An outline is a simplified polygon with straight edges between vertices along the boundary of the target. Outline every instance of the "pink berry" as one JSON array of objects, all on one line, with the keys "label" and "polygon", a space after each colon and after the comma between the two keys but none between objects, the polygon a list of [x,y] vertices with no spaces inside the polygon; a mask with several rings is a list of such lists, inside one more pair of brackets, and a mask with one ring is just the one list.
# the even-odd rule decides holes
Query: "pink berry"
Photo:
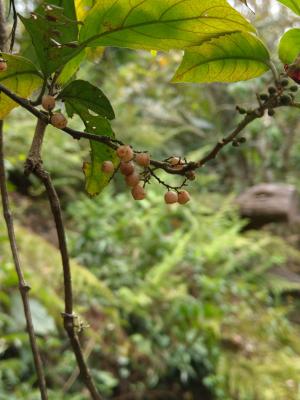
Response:
[{"label": "pink berry", "polygon": [[176,192],[172,191],[167,191],[169,192],[166,192],[164,197],[166,205],[167,204],[172,204],[177,202],[178,200],[178,194]]},{"label": "pink berry", "polygon": [[185,204],[190,201],[190,197],[189,193],[185,190],[183,190],[178,193],[178,203],[181,204]]},{"label": "pink berry", "polygon": [[140,181],[140,177],[138,173],[134,172],[133,173],[125,177],[126,182],[128,186],[132,187],[136,186],[139,182]]},{"label": "pink berry", "polygon": [[131,147],[127,145],[122,145],[118,147],[117,152],[118,157],[123,161],[127,162],[132,160],[134,155],[134,153]]},{"label": "pink berry", "polygon": [[137,153],[135,157],[135,160],[137,164],[143,167],[148,167],[150,163],[150,155],[147,153]]},{"label": "pink berry", "polygon": [[53,96],[49,95],[44,95],[42,98],[42,104],[43,108],[47,111],[53,110],[55,106],[56,102],[55,98]]},{"label": "pink berry", "polygon": [[135,200],[142,200],[146,197],[146,193],[144,189],[141,185],[137,184],[139,185],[134,186],[131,191],[132,195]]},{"label": "pink berry", "polygon": [[123,162],[123,160],[120,164],[120,170],[123,175],[129,175],[133,173],[134,171],[134,164],[131,162]]},{"label": "pink berry", "polygon": [[102,165],[102,171],[105,173],[110,174],[114,172],[114,166],[112,162],[110,161],[104,161]]},{"label": "pink berry", "polygon": [[66,127],[67,125],[67,120],[63,114],[60,113],[56,113],[52,115],[50,121],[52,125],[59,129],[62,129]]}]

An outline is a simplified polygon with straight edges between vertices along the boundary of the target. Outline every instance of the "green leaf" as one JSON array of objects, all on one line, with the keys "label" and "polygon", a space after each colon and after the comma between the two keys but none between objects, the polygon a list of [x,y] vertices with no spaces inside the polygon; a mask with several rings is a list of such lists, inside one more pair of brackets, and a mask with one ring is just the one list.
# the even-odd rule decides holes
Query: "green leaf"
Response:
[{"label": "green leaf", "polygon": [[[90,141],[91,151],[91,162],[85,162],[83,166],[83,171],[86,178],[86,182],[85,189],[90,196],[97,196],[109,183],[113,174],[102,173],[102,168],[103,162],[107,160],[112,161],[116,169],[119,164],[119,160],[114,150],[105,145],[94,141]],[[102,118],[89,115],[82,116],[82,113],[81,116],[84,120],[86,127],[86,131],[94,134],[105,135],[114,138],[115,136],[108,120]]]},{"label": "green leaf", "polygon": [[[41,86],[42,82],[42,78],[35,66],[28,60],[22,57],[5,53],[1,53],[1,57],[7,60],[8,70],[0,72],[0,83],[21,97],[26,98],[30,97],[33,92]],[[4,94],[0,92],[0,119],[2,119],[9,114],[9,112],[14,108],[19,105],[9,98]]]},{"label": "green leaf", "polygon": [[268,70],[269,54],[263,43],[254,35],[247,33],[235,33],[214,39],[199,46],[194,47],[185,53],[183,60],[173,79],[173,82],[232,82],[250,79],[259,76]]},{"label": "green leaf", "polygon": [[282,62],[285,63],[289,64],[293,62],[299,56],[300,52],[300,29],[294,28],[296,29],[291,29],[284,34],[281,39],[279,45],[279,56]]},{"label": "green leaf", "polygon": [[[64,101],[68,115],[71,117],[75,114],[79,115],[85,125],[86,131],[90,133],[109,136],[114,138],[115,136],[110,124],[109,120],[115,117],[112,107],[109,101],[100,89],[83,80],[78,80],[70,83],[61,93],[59,98]],[[83,169],[86,179],[86,191],[90,196],[94,196],[100,193],[108,184],[113,174],[102,173],[102,166],[103,162],[108,160],[113,162],[116,169],[119,161],[115,151],[104,144],[93,141],[90,141],[91,151],[91,162],[84,162]]]},{"label": "green leaf", "polygon": [[68,2],[64,1],[55,1],[65,6],[63,8],[55,5],[50,5],[46,4],[38,8],[36,12],[32,13],[30,18],[19,16],[31,38],[41,69],[46,77],[55,71],[62,67],[72,58],[79,54],[83,49],[78,42],[78,24],[76,20],[76,15],[73,2]]},{"label": "green leaf", "polygon": [[59,98],[66,102],[67,106],[71,107],[73,114],[77,110],[83,107],[87,111],[91,111],[95,113],[99,116],[110,119],[110,120],[116,118],[112,107],[108,99],[102,91],[98,88],[86,81],[82,80],[75,80],[65,87],[63,91],[60,93]]},{"label": "green leaf", "polygon": [[106,0],[97,2],[88,14],[80,31],[80,42],[84,45],[92,47],[99,46],[112,46],[127,47],[135,49],[158,50],[181,49],[196,45],[214,36],[237,31],[255,31],[254,27],[240,14],[224,0],[176,0]]},{"label": "green leaf", "polygon": [[83,21],[85,18],[87,14],[92,8],[96,2],[96,0],[75,0],[75,6],[77,18],[78,21]]},{"label": "green leaf", "polygon": [[289,8],[295,13],[298,15],[300,15],[300,0],[277,0],[281,3]]}]

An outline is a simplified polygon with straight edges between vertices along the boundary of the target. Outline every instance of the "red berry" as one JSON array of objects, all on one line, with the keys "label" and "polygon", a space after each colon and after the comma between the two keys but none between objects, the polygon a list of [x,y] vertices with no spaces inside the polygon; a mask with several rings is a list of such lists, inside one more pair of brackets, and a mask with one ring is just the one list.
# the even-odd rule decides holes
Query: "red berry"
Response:
[{"label": "red berry", "polygon": [[102,165],[102,171],[105,173],[110,174],[114,172],[114,166],[112,162],[110,161],[104,161]]},{"label": "red berry", "polygon": [[120,164],[120,170],[123,175],[129,175],[133,173],[134,171],[134,164],[131,162],[123,162],[123,160]]},{"label": "red berry", "polygon": [[141,185],[137,184],[139,185],[134,186],[131,191],[132,195],[135,200],[142,200],[146,197],[146,193],[144,189]]},{"label": "red berry", "polygon": [[143,167],[148,167],[150,163],[150,155],[147,153],[137,153],[135,157],[135,160],[137,164]]},{"label": "red berry", "polygon": [[133,173],[125,177],[126,182],[128,186],[132,187],[136,186],[139,182],[140,181],[140,177],[138,173],[134,172]]},{"label": "red berry", "polygon": [[42,98],[42,104],[43,108],[47,111],[53,110],[55,106],[56,102],[55,98],[53,96],[49,95],[44,95]]},{"label": "red berry", "polygon": [[131,147],[127,145],[122,145],[118,147],[117,152],[118,157],[123,161],[127,162],[132,160],[134,155],[134,153]]},{"label": "red berry", "polygon": [[7,70],[7,63],[4,59],[0,59],[0,72],[3,72]]},{"label": "red berry", "polygon": [[52,115],[50,121],[52,125],[59,129],[62,129],[66,127],[67,125],[67,120],[63,114],[60,113],[56,113]]},{"label": "red berry", "polygon": [[178,196],[177,192],[171,191],[167,191],[169,192],[166,192],[164,197],[165,201],[165,203],[170,204],[176,203],[178,200]]},{"label": "red berry", "polygon": [[183,190],[178,193],[178,203],[181,204],[185,204],[190,201],[190,197],[189,193],[185,190]]}]

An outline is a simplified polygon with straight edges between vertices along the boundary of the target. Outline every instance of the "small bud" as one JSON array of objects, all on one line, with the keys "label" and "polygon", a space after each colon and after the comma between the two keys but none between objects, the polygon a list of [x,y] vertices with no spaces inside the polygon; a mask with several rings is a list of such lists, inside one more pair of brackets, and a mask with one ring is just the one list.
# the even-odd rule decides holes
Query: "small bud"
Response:
[{"label": "small bud", "polygon": [[239,143],[242,144],[246,142],[246,138],[244,137],[240,137],[238,140]]},{"label": "small bud", "polygon": [[2,58],[0,58],[0,72],[3,72],[7,70],[7,62]]},{"label": "small bud", "polygon": [[178,196],[177,192],[171,191],[169,191],[165,193],[164,198],[166,204],[173,204],[177,202],[178,200]]},{"label": "small bud", "polygon": [[110,161],[104,161],[102,165],[102,171],[105,173],[110,174],[114,172],[114,166],[112,162]]},{"label": "small bud", "polygon": [[134,171],[134,164],[131,162],[127,162],[121,161],[120,166],[120,172],[124,175],[131,175]]},{"label": "small bud", "polygon": [[138,173],[134,172],[133,173],[125,177],[126,182],[128,186],[133,187],[137,185],[139,183],[140,179],[140,175]]},{"label": "small bud", "polygon": [[185,174],[185,175],[188,179],[192,181],[196,179],[196,174],[195,172],[191,170],[192,171],[187,171]]},{"label": "small bud", "polygon": [[275,114],[275,110],[273,109],[268,109],[268,115],[270,116],[274,116]]},{"label": "small bud", "polygon": [[146,197],[146,193],[144,188],[140,185],[138,184],[132,188],[131,193],[132,195],[135,200],[142,200]]},{"label": "small bud", "polygon": [[54,109],[56,102],[55,98],[53,96],[49,95],[44,95],[42,98],[42,104],[43,108],[47,111]]},{"label": "small bud", "polygon": [[185,190],[183,190],[178,192],[178,203],[181,204],[185,204],[190,201],[190,197],[189,193]]},{"label": "small bud", "polygon": [[238,140],[233,140],[232,142],[232,146],[235,147],[239,147],[240,143],[239,144]]},{"label": "small bud", "polygon": [[56,113],[52,115],[50,121],[52,125],[59,129],[62,129],[66,127],[67,125],[67,120],[63,114],[60,113]]},{"label": "small bud", "polygon": [[122,145],[118,147],[117,152],[118,157],[123,161],[127,162],[132,160],[134,155],[134,153],[131,147],[127,145]]},{"label": "small bud", "polygon": [[271,86],[268,88],[269,93],[272,95],[276,93],[277,91],[275,87]]},{"label": "small bud", "polygon": [[280,98],[280,100],[283,105],[287,105],[291,104],[292,100],[292,98],[288,95],[282,95]]},{"label": "small bud", "polygon": [[242,114],[242,115],[247,113],[246,109],[239,107],[237,109],[240,114]]},{"label": "small bud", "polygon": [[298,87],[295,85],[292,86],[288,89],[292,92],[297,92],[298,91]]},{"label": "small bud", "polygon": [[265,101],[269,99],[269,96],[266,94],[264,93],[259,96],[261,100]]},{"label": "small bud", "polygon": [[135,156],[135,160],[137,164],[143,167],[148,167],[150,163],[150,155],[147,153],[137,153]]},{"label": "small bud", "polygon": [[288,79],[284,79],[281,81],[281,85],[285,87],[286,86],[288,86],[289,82],[289,80]]}]

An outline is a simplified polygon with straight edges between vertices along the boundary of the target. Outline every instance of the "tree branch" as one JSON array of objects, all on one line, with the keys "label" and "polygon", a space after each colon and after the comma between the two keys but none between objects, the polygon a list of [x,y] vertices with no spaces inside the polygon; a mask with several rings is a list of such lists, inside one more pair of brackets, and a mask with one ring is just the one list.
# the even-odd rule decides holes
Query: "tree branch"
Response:
[{"label": "tree branch", "polygon": [[3,208],[3,213],[7,228],[8,236],[16,272],[18,277],[19,289],[21,295],[28,333],[31,347],[40,391],[42,400],[48,400],[47,390],[41,357],[38,348],[35,335],[29,301],[28,293],[30,289],[29,285],[25,281],[20,262],[16,241],[13,222],[13,218],[10,210],[8,194],[6,183],[3,142],[3,121],[0,121],[0,182],[1,196]]},{"label": "tree branch", "polygon": [[[195,170],[204,166],[208,162],[216,158],[221,149],[228,144],[233,142],[244,128],[254,120],[263,116],[266,110],[282,107],[287,107],[300,108],[300,103],[294,102],[287,104],[280,101],[280,97],[282,93],[280,86],[277,87],[278,92],[270,96],[268,100],[258,105],[258,107],[246,113],[243,119],[235,129],[228,135],[219,141],[206,156],[195,162],[188,162],[180,169],[172,167],[167,161],[159,161],[151,159],[150,164],[157,169],[161,169],[170,174],[184,176],[187,171]],[[105,135],[98,135],[80,131],[68,127],[61,129],[61,130],[76,139],[84,138],[96,142],[102,143],[113,149],[117,149],[118,145],[123,145],[121,141],[114,139]],[[13,100],[32,114],[43,121],[48,125],[49,121],[48,116],[31,105],[29,101],[20,97],[1,84],[0,85],[0,90]]]},{"label": "tree branch", "polygon": [[49,173],[42,167],[41,149],[46,127],[47,125],[44,121],[39,119],[36,128],[31,150],[25,164],[25,170],[27,174],[32,173],[43,183],[48,197],[56,228],[58,239],[60,252],[62,260],[63,271],[64,293],[65,310],[62,314],[64,322],[64,327],[68,335],[78,366],[80,372],[80,376],[83,382],[89,391],[93,400],[103,400],[97,390],[85,361],[83,353],[75,327],[74,321],[76,317],[73,311],[73,294],[71,270],[62,214],[60,203],[57,193],[54,187]]}]

